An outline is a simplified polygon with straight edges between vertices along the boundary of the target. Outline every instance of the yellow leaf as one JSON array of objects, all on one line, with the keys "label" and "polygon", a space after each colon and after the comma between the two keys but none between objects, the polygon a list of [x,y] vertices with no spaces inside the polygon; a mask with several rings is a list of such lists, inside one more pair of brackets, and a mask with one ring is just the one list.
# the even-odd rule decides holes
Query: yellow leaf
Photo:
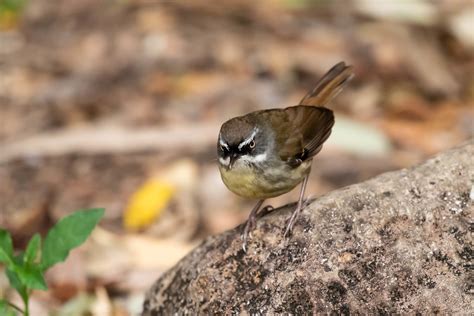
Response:
[{"label": "yellow leaf", "polygon": [[124,215],[124,225],[127,229],[136,230],[150,225],[159,216],[169,203],[175,191],[175,187],[169,183],[156,179],[151,179],[142,185],[132,196],[129,202]]},{"label": "yellow leaf", "polygon": [[6,10],[0,10],[0,30],[8,30],[16,28],[18,24],[18,14],[12,11]]}]

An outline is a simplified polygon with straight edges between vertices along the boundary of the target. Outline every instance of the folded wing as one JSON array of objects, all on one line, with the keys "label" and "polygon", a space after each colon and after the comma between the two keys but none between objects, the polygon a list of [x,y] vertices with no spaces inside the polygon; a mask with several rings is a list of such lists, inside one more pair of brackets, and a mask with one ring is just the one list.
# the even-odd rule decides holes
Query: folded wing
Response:
[{"label": "folded wing", "polygon": [[321,150],[323,143],[327,140],[330,135],[332,127],[334,124],[334,116],[332,111],[324,107],[302,106],[296,106],[287,108],[283,110],[289,123],[287,136],[285,139],[280,139],[280,147],[279,155],[281,159],[286,161],[293,166],[297,166],[302,162],[313,157]]}]

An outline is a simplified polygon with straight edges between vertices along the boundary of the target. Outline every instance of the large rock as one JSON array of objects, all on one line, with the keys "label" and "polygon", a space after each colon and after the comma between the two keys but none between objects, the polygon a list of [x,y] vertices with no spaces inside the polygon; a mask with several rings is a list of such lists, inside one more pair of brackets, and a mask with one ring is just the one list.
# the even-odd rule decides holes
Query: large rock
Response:
[{"label": "large rock", "polygon": [[247,253],[242,252],[240,235],[241,227],[207,239],[156,282],[147,295],[143,315],[180,314],[314,314],[334,312],[338,314],[358,313],[363,314],[414,313],[468,314],[473,312],[473,296],[474,292],[472,232],[474,228],[473,217],[473,202],[470,197],[474,178],[474,145],[472,142],[460,148],[441,154],[417,167],[384,174],[368,181],[338,190],[319,198],[304,210],[297,221],[292,238],[286,241],[282,236],[284,225],[294,206],[284,207],[259,220]]}]

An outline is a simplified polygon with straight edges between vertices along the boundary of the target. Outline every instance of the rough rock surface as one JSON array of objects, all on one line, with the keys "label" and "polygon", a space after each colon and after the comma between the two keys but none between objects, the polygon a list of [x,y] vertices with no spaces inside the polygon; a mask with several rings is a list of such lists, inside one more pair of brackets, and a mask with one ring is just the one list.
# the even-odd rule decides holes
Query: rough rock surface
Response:
[{"label": "rough rock surface", "polygon": [[367,314],[415,313],[468,314],[473,312],[474,290],[472,233],[474,228],[473,211],[474,207],[470,195],[474,178],[474,145],[472,142],[461,147],[439,155],[416,167],[384,174],[365,182],[334,191],[314,201],[303,211],[296,224],[292,238],[286,241],[281,235],[292,208],[284,207],[259,220],[246,254],[241,250],[240,227],[207,239],[156,282],[147,295],[143,315],[182,314],[314,314],[334,312],[338,314]]}]

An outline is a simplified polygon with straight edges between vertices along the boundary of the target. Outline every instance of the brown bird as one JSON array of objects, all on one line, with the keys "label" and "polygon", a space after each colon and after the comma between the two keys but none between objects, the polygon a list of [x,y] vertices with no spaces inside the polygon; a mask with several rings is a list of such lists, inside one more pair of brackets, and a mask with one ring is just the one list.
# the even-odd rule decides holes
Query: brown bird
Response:
[{"label": "brown bird", "polygon": [[298,105],[281,109],[272,109],[257,111],[228,120],[221,127],[218,139],[217,148],[219,167],[222,179],[228,189],[240,196],[259,200],[255,207],[251,211],[243,232],[243,249],[246,250],[249,234],[255,225],[258,211],[265,199],[281,195],[290,191],[298,184],[302,182],[298,203],[288,222],[284,235],[288,236],[292,230],[296,219],[303,206],[304,194],[310,171],[313,157],[322,149],[323,143],[329,138],[334,122],[334,116],[332,111],[324,106],[340,92],[353,75],[352,66],[346,66],[344,62],[339,62],[323,76],[312,90],[302,99]]}]

